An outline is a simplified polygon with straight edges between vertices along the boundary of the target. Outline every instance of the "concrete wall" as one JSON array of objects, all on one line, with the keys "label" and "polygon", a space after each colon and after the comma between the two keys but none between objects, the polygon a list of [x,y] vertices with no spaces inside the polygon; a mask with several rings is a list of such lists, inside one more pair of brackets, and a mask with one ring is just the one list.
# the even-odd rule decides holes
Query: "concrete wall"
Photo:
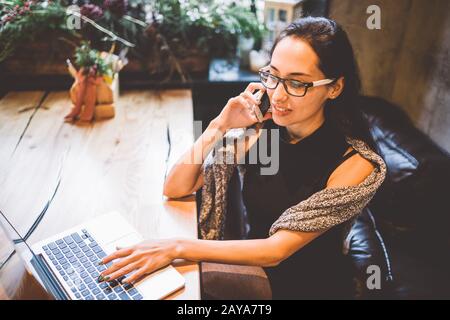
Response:
[{"label": "concrete wall", "polygon": [[[341,23],[348,33],[354,47],[360,70],[365,94],[382,97],[401,106],[409,115],[417,126],[445,149],[450,152],[450,1],[446,0],[329,0],[329,16]],[[367,7],[375,4],[381,8],[381,30],[369,30],[366,25],[366,21],[369,16],[366,12]]]}]

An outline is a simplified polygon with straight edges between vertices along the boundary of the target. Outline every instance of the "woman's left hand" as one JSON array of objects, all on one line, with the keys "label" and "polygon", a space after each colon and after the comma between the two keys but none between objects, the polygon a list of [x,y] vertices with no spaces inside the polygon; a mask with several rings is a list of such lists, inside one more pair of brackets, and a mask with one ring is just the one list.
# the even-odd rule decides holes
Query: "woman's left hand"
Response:
[{"label": "woman's left hand", "polygon": [[153,272],[170,264],[176,257],[175,250],[176,246],[174,240],[148,240],[131,247],[123,248],[102,259],[101,264],[106,264],[117,259],[110,267],[102,272],[99,277],[99,281],[110,281],[124,276],[134,271],[134,273],[121,282],[131,283],[141,278],[145,275]]}]

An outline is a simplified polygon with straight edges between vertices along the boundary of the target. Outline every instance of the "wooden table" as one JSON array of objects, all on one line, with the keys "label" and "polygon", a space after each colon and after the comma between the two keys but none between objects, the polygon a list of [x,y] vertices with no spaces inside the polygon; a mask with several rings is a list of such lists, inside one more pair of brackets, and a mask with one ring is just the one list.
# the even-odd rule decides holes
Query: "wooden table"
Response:
[{"label": "wooden table", "polygon": [[[87,125],[74,125],[63,122],[63,117],[72,108],[67,92],[13,92],[6,95],[0,102],[0,210],[11,219],[23,236],[48,203],[48,208],[40,224],[29,239],[31,244],[99,215],[112,211],[119,211],[145,238],[161,238],[180,237],[197,238],[197,221],[195,196],[178,201],[168,200],[162,195],[164,178],[173,163],[193,142],[193,113],[191,92],[187,90],[171,90],[167,91],[132,91],[123,93],[116,105],[116,118]],[[171,295],[168,299],[200,299],[199,268],[197,263],[177,260],[174,264],[187,280],[185,288]]]}]

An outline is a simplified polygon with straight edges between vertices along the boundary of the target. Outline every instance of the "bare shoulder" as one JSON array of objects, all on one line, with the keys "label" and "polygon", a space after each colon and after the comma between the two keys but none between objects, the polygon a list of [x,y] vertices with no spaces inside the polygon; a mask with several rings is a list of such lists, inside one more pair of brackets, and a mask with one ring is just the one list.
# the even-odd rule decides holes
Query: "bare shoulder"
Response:
[{"label": "bare shoulder", "polygon": [[375,168],[373,164],[368,160],[363,157],[357,153],[345,161],[335,169],[328,180],[327,184],[327,188],[332,188],[348,186],[354,186],[359,184],[365,180],[372,172]]}]

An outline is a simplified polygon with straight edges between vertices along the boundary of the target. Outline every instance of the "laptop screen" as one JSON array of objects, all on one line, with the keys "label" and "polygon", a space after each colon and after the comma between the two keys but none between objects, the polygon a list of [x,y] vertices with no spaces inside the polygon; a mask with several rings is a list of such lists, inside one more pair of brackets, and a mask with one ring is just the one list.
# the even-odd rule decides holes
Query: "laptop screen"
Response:
[{"label": "laptop screen", "polygon": [[30,262],[34,255],[24,242],[19,241],[20,237],[0,214],[0,300],[44,300],[55,299],[44,288],[41,284],[34,276],[32,272],[33,268]]}]

